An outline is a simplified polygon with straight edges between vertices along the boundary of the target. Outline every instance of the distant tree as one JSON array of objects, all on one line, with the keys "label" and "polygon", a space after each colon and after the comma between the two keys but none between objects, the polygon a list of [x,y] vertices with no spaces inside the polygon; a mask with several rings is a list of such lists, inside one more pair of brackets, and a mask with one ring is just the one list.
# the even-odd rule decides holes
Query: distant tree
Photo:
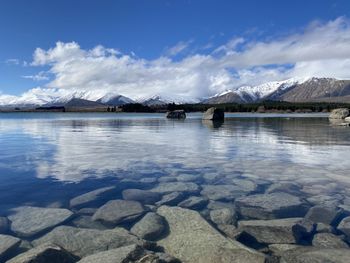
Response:
[{"label": "distant tree", "polygon": [[107,112],[110,112],[111,110],[109,106],[108,105]]}]

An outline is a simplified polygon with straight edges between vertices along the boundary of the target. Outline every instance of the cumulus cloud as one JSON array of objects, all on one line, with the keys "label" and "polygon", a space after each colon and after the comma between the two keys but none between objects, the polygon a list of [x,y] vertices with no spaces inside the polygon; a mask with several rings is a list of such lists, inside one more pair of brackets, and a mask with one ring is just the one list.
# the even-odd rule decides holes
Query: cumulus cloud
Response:
[{"label": "cumulus cloud", "polygon": [[[151,60],[144,59],[133,55],[124,54],[117,50],[104,47],[99,45],[89,50],[81,48],[78,43],[74,42],[67,43],[57,42],[55,46],[47,50],[36,48],[33,57],[32,66],[49,68],[47,72],[40,73],[43,79],[48,74],[53,77],[41,88],[36,89],[34,94],[43,93],[45,98],[48,92],[52,96],[85,91],[87,99],[96,99],[109,92],[119,93],[132,98],[146,97],[158,94],[165,97],[190,99],[208,96],[229,89],[237,88],[243,85],[257,85],[265,82],[282,80],[294,77],[330,77],[346,79],[350,78],[350,21],[345,17],[340,17],[334,20],[322,23],[318,21],[313,22],[297,33],[257,40],[249,40],[242,37],[235,37],[223,45],[214,48],[212,52],[203,49],[199,52],[174,60],[174,56],[190,48],[191,42],[180,42],[158,58]],[[29,91],[21,96],[33,96],[33,92]]]}]

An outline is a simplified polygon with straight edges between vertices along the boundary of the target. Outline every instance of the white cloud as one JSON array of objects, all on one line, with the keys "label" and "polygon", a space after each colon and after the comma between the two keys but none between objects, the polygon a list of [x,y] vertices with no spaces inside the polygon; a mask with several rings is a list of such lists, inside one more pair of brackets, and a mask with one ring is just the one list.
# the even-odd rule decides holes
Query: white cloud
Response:
[{"label": "white cloud", "polygon": [[37,74],[33,75],[26,75],[22,76],[22,78],[29,79],[31,79],[35,81],[40,81],[49,80],[49,77],[48,77],[46,72],[45,71],[41,71]]},{"label": "white cloud", "polygon": [[[42,73],[42,77],[49,73],[53,78],[41,88],[36,88],[35,92],[29,91],[19,98],[23,101],[28,95],[31,99],[35,96],[47,98],[47,92],[53,96],[67,96],[75,92],[86,92],[86,99],[98,99],[108,92],[116,92],[132,98],[145,97],[157,94],[168,97],[197,98],[210,95],[244,85],[256,85],[266,82],[287,79],[293,77],[306,77],[310,76],[344,78],[350,78],[350,22],[346,17],[341,17],[326,23],[314,22],[309,25],[301,32],[279,37],[270,37],[266,40],[253,41],[240,37],[236,37],[215,49],[212,53],[198,53],[189,55],[176,61],[172,57],[188,48],[189,42],[181,42],[167,51],[167,55],[153,60],[149,60],[130,55],[124,54],[115,49],[110,49],[99,45],[92,49],[88,50],[82,48],[75,42],[65,43],[59,42],[52,48],[45,50],[38,48],[34,52],[32,65],[49,67],[48,72]],[[0,104],[4,97],[0,94]]]}]

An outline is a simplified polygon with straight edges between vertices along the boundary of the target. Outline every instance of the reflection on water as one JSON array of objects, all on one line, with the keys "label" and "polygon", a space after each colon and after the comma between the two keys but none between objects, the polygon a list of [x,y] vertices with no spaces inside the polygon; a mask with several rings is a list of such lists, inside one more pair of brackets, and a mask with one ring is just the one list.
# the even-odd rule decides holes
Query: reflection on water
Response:
[{"label": "reflection on water", "polygon": [[349,128],[329,126],[327,118],[314,116],[306,118],[295,115],[285,115],[269,117],[269,115],[229,115],[224,123],[202,122],[199,114],[190,114],[185,121],[174,121],[165,119],[163,115],[157,114],[20,114],[0,114],[0,198],[2,205],[15,204],[30,204],[64,202],[71,197],[109,183],[114,180],[136,181],[143,177],[147,177],[188,173],[208,174],[212,173],[225,175],[239,172],[243,177],[260,178],[267,180],[291,180],[305,184],[326,178],[326,182],[350,183],[348,172],[350,164],[346,159],[350,152],[350,132]]}]

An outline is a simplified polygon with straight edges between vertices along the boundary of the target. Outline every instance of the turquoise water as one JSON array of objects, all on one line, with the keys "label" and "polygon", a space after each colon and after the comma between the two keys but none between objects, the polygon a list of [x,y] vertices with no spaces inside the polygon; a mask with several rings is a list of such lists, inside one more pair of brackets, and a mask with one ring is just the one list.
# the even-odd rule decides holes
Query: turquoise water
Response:
[{"label": "turquoise water", "polygon": [[325,114],[282,114],[227,114],[224,123],[202,122],[200,113],[189,114],[186,120],[168,120],[161,114],[67,113],[0,113],[0,209],[25,205],[65,207],[71,198],[85,192],[113,183],[125,184],[125,188],[142,183],[141,178],[195,174],[203,176],[213,174],[225,176],[229,174],[237,174],[243,178],[254,180],[262,179],[272,183],[278,181],[292,181],[304,185],[331,185],[325,194],[332,194],[349,185],[350,181],[348,158],[350,154],[350,129],[345,127],[334,127],[329,125]]}]

